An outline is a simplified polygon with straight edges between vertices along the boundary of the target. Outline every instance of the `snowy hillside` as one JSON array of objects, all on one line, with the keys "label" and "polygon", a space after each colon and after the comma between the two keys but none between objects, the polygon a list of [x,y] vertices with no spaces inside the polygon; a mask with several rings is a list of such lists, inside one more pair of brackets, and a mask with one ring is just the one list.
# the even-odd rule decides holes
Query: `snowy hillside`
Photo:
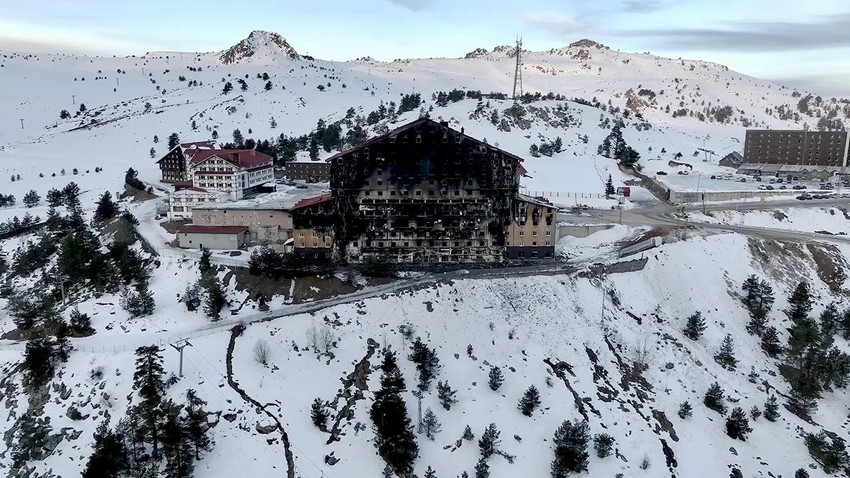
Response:
[{"label": "snowy hillside", "polygon": [[[754,273],[777,297],[764,318],[783,347],[800,338],[790,333],[806,321],[787,318],[788,298],[801,280],[810,283],[815,319],[834,301],[843,309],[849,247],[756,240],[737,234],[704,235],[690,231],[620,225],[584,238],[563,237],[557,247],[571,260],[542,271],[466,271],[370,281],[345,273],[271,280],[247,273],[247,254],[213,253],[209,269],[200,270],[201,254],[173,249],[174,233],[155,215],[170,187],[160,183],[156,159],[167,151],[167,139],[234,141],[234,129],[246,139],[291,145],[320,128],[337,127],[338,137],[317,154],[324,159],[352,142],[427,115],[525,158],[524,192],[548,194],[558,204],[590,203],[607,209],[614,202],[598,198],[609,174],[617,186],[634,179],[596,149],[616,124],[650,171],[670,160],[702,163],[704,147],[717,153],[711,161],[741,147],[747,125],[772,128],[837,127],[850,122],[847,101],[794,92],[711,63],[620,52],[588,40],[545,52],[523,52],[524,102],[502,98],[513,89],[514,49],[477,49],[465,58],[332,62],[303,56],[279,34],[257,31],[232,47],[215,53],[153,52],[135,58],[7,53],[0,55],[0,82],[6,106],[0,125],[0,198],[15,195],[15,205],[0,208],[0,222],[48,216],[48,191],[77,183],[79,206],[62,199],[45,230],[0,240],[0,422],[5,423],[0,467],[36,471],[31,476],[79,476],[89,462],[99,424],[143,431],[130,443],[136,464],[145,463],[151,429],[126,425],[145,410],[174,431],[188,413],[190,389],[205,401],[212,446],[197,452],[194,476],[209,478],[241,475],[305,477],[380,476],[384,468],[370,411],[382,386],[379,364],[393,350],[407,389],[399,394],[415,423],[419,415],[417,365],[408,358],[417,337],[437,355],[440,367],[421,401],[421,411],[432,410],[443,427],[432,439],[418,432],[414,473],[422,478],[430,466],[439,477],[476,476],[481,434],[492,422],[502,434],[498,452],[485,461],[493,478],[550,475],[555,430],[566,420],[587,421],[590,436],[606,433],[614,438],[613,455],[600,459],[590,444],[587,476],[666,477],[791,476],[802,467],[813,477],[823,477],[824,454],[810,454],[804,437],[826,430],[839,456],[847,436],[846,378],[850,368],[850,313],[814,325],[825,329],[806,354],[768,356],[742,302],[742,283]],[[698,220],[805,231],[849,232],[846,211],[833,209],[774,212],[715,212]],[[72,349],[39,386],[33,386],[25,338],[33,329],[48,336],[70,324]],[[775,397],[780,405],[777,421],[751,417],[746,441],[728,437],[725,417],[703,406],[703,396],[714,381],[725,391],[724,405],[749,413]],[[137,347],[160,345],[165,379],[156,402],[134,379]],[[799,384],[804,358],[833,373],[817,391],[817,407],[795,414],[784,405],[800,401],[789,383]],[[618,265],[617,251],[623,244],[663,235],[666,244]],[[517,410],[518,401],[532,384],[540,393],[540,406],[528,417]],[[132,166],[153,192],[124,194],[125,171]],[[693,341],[682,332],[696,311],[706,320],[705,334]],[[101,221],[95,202],[108,190],[117,201],[111,217]],[[714,360],[727,334],[733,338],[734,368]],[[448,381],[458,402],[445,410],[438,397],[437,384]],[[129,298],[141,302],[144,288],[156,306],[134,318]],[[207,309],[212,290],[226,298],[211,322]],[[329,415],[323,431],[311,422],[313,403]],[[177,376],[179,339],[186,339],[182,379]],[[488,382],[496,366],[505,382],[494,391]],[[649,192],[634,187],[633,200],[652,202]],[[165,440],[169,463],[183,452]],[[31,189],[41,196],[27,207],[22,201]],[[692,406],[692,417],[678,415],[684,401]],[[308,149],[300,146],[292,155],[306,160]],[[399,110],[417,94],[422,103]],[[19,328],[23,320],[38,321],[38,327]],[[462,439],[467,424],[475,439]]]}]

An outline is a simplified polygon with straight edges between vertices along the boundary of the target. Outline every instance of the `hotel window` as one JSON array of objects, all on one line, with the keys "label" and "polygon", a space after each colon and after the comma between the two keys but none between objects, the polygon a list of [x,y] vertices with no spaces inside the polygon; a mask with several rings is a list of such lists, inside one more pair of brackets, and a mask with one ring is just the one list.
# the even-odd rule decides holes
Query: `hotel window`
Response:
[{"label": "hotel window", "polygon": [[536,230],[532,232],[533,237],[534,236],[538,236],[538,230],[537,232]]},{"label": "hotel window", "polygon": [[551,231],[546,231],[546,236],[551,236]]},{"label": "hotel window", "polygon": [[524,236],[524,231],[520,231],[519,234],[520,237]]}]

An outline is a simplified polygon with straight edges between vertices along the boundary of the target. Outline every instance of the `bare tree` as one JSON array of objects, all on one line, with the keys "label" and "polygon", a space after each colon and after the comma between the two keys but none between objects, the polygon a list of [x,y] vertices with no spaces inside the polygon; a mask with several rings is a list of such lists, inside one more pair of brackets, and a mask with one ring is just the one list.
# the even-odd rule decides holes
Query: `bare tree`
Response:
[{"label": "bare tree", "polygon": [[320,328],[319,334],[319,341],[322,346],[324,353],[328,354],[330,353],[330,349],[333,345],[335,341],[335,337],[332,330],[329,326],[325,325]]},{"label": "bare tree", "polygon": [[263,339],[260,339],[255,342],[255,344],[253,348],[255,360],[265,366],[269,365],[268,364],[268,360],[270,353],[270,348],[267,342]]}]

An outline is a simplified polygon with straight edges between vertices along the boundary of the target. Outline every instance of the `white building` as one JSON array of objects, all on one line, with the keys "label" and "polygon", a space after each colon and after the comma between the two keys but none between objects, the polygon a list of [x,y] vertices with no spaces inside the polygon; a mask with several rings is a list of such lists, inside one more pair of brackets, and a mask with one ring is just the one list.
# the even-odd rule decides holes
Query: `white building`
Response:
[{"label": "white building", "polygon": [[274,179],[273,159],[268,155],[252,150],[200,150],[193,154],[189,163],[189,177],[194,187],[208,190],[226,192],[231,200],[237,200],[243,198],[247,191],[267,183],[272,183]]},{"label": "white building", "polygon": [[194,207],[201,205],[221,203],[226,201],[228,197],[228,193],[219,191],[212,191],[194,187],[189,187],[172,193],[169,197],[169,210],[168,212],[170,221],[187,220],[192,218],[192,211]]}]

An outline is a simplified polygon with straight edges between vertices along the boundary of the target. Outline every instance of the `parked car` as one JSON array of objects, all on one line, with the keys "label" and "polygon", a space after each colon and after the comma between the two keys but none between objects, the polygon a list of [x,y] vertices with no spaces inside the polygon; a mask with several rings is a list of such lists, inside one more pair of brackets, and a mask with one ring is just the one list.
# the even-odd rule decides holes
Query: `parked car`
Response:
[{"label": "parked car", "polygon": [[807,189],[807,187],[805,185],[797,184],[793,186],[792,185],[792,189],[796,190],[800,190]]},{"label": "parked car", "polygon": [[658,171],[657,170],[656,175],[667,175],[668,173],[664,171]]},{"label": "parked car", "polygon": [[784,185],[780,185],[779,188],[781,190],[783,190],[787,189],[787,186],[783,184]]},{"label": "parked car", "polygon": [[758,188],[760,190],[767,190],[768,185],[761,184],[763,185],[759,185]]},{"label": "parked car", "polygon": [[716,175],[712,175],[711,174],[710,179],[715,180],[713,179],[717,179]]},{"label": "parked car", "polygon": [[799,181],[799,177],[797,176],[793,176],[792,180],[795,181]]},{"label": "parked car", "polygon": [[687,175],[690,173],[687,171],[682,170],[684,171],[678,171],[677,175]]},{"label": "parked car", "polygon": [[796,199],[801,200],[811,200],[813,196],[807,193],[804,193],[796,197]]},{"label": "parked car", "polygon": [[771,185],[767,185],[766,188],[768,190],[774,190],[774,187]]},{"label": "parked car", "polygon": [[776,183],[780,183],[780,184],[784,182],[784,179],[782,178],[776,178]]}]

